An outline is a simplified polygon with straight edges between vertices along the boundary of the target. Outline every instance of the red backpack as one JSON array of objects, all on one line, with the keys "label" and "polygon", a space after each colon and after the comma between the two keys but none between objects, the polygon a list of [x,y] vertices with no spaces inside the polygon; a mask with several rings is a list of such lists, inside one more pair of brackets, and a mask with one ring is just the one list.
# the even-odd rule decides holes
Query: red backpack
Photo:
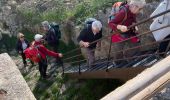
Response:
[{"label": "red backpack", "polygon": [[127,10],[125,6],[127,3],[127,1],[124,2],[117,2],[113,4],[112,8],[108,21],[109,22],[114,19],[117,13],[120,13],[118,12],[122,9],[124,9],[124,10],[126,13],[125,17],[124,18],[121,23],[122,25],[127,18],[127,11]]},{"label": "red backpack", "polygon": [[30,47],[25,50],[24,51],[26,58],[27,58],[36,63],[40,62],[42,58],[40,52],[38,48],[39,48],[39,45],[36,45],[35,47],[34,43],[33,41],[33,43]]}]

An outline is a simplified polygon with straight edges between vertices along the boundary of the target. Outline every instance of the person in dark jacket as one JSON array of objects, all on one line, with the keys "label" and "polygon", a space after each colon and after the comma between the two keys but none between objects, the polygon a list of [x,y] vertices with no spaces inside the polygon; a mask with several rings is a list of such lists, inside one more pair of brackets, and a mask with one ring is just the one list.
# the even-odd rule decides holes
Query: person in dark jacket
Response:
[{"label": "person in dark jacket", "polygon": [[19,54],[21,55],[23,62],[24,66],[26,67],[27,64],[25,55],[23,51],[30,46],[28,41],[24,38],[24,34],[22,33],[18,33],[18,40],[16,45],[16,49]]},{"label": "person in dark jacket", "polygon": [[49,46],[53,48],[51,49],[55,52],[58,52],[59,40],[56,35],[55,31],[50,25],[48,21],[46,21],[42,22],[42,24],[43,28],[46,33],[44,37],[44,38]]},{"label": "person in dark jacket", "polygon": [[88,61],[89,66],[90,66],[94,63],[95,59],[95,53],[94,49],[96,48],[97,44],[98,44],[99,49],[101,46],[101,42],[99,41],[100,42],[91,43],[93,42],[101,38],[102,38],[102,25],[100,21],[94,21],[92,24],[87,27],[84,28],[80,33],[80,34],[77,39],[80,45],[80,46],[84,47],[87,53]]},{"label": "person in dark jacket", "polygon": [[[44,37],[43,37],[47,44],[48,45],[51,47],[54,52],[58,52],[59,43],[59,39],[55,32],[55,31],[50,25],[48,21],[43,21],[42,24],[43,28],[46,33]],[[56,62],[57,64],[61,64],[61,59],[60,58],[56,58]]]}]

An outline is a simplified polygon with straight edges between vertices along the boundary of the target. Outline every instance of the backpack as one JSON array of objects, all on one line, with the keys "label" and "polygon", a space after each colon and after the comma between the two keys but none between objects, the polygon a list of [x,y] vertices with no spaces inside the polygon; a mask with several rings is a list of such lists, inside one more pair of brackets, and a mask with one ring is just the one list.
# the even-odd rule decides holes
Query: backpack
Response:
[{"label": "backpack", "polygon": [[39,45],[35,46],[34,47],[34,42],[33,45],[32,45],[28,48],[25,50],[24,51],[26,58],[27,58],[36,63],[40,62],[42,58],[39,50],[38,51]]},{"label": "backpack", "polygon": [[85,25],[84,26],[85,28],[91,25],[92,25],[93,22],[98,20],[94,18],[87,18],[85,21]]},{"label": "backpack", "polygon": [[127,1],[123,1],[125,2],[117,2],[113,4],[110,16],[109,17],[108,22],[109,22],[114,19],[117,13],[122,9],[124,9],[126,13],[126,14],[121,24],[127,19],[127,11],[126,7],[124,7],[127,3]]},{"label": "backpack", "polygon": [[53,21],[50,25],[54,30],[55,33],[58,40],[61,38],[61,32],[59,28],[59,24],[58,24],[54,22]]}]

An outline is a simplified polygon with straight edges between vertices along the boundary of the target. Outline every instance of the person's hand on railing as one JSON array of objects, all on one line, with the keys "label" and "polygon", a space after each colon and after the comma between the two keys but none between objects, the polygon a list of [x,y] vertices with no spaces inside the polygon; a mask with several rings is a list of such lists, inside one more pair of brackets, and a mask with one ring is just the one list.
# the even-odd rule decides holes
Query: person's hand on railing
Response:
[{"label": "person's hand on railing", "polygon": [[117,29],[123,32],[127,32],[128,30],[127,26],[121,25],[117,25]]},{"label": "person's hand on railing", "polygon": [[89,47],[89,42],[80,41],[79,45],[80,43],[80,46],[85,47],[87,47],[85,48]]},{"label": "person's hand on railing", "polygon": [[62,55],[64,54],[60,53],[57,55],[61,58],[64,56]]}]

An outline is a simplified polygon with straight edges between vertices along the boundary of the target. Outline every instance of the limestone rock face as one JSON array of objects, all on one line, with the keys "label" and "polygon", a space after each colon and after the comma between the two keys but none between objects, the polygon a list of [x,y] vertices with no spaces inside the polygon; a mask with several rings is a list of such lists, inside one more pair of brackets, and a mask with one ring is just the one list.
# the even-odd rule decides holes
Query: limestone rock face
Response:
[{"label": "limestone rock face", "polygon": [[0,11],[1,9],[0,14],[0,25],[1,23],[0,30],[0,34],[4,34],[15,35],[18,29],[20,20],[16,19],[18,18],[16,11],[16,7],[17,3],[15,0],[10,0],[7,2],[6,0],[6,2],[3,0],[1,1],[0,2]]},{"label": "limestone rock face", "polygon": [[0,77],[1,75],[0,80],[0,93],[1,91],[0,99],[3,100],[36,100],[30,89],[27,84],[20,72],[15,64],[12,60],[7,53],[3,53],[5,54],[0,54]]}]

